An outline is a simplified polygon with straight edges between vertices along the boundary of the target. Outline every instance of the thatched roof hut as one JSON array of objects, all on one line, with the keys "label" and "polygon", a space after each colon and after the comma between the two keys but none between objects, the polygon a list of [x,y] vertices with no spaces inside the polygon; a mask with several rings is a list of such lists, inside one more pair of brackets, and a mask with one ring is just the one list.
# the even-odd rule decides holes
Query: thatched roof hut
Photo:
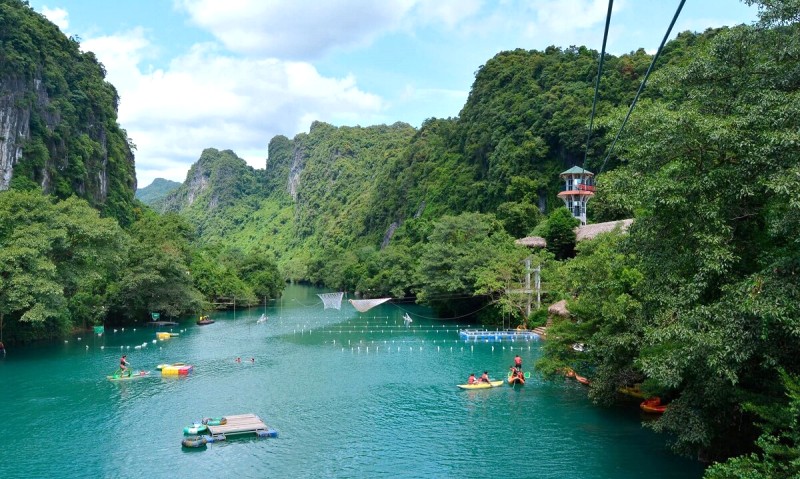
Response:
[{"label": "thatched roof hut", "polygon": [[600,234],[613,231],[618,227],[623,233],[629,228],[633,221],[633,219],[627,219],[625,220],[615,221],[600,223],[584,225],[576,228],[576,241],[580,241],[594,238]]},{"label": "thatched roof hut", "polygon": [[557,315],[565,317],[568,317],[570,313],[569,312],[566,306],[566,300],[561,300],[551,305],[548,309],[548,313]]},{"label": "thatched roof hut", "polygon": [[[578,226],[574,229],[576,236],[576,242],[594,238],[600,234],[613,231],[618,228],[625,233],[633,222],[633,219],[622,220]],[[532,248],[547,248],[547,243],[545,238],[537,236],[531,236],[515,240],[515,244]]]},{"label": "thatched roof hut", "polygon": [[543,237],[535,236],[530,236],[532,237],[527,237],[515,240],[515,244],[528,247],[529,248],[545,248],[547,244],[545,239]]}]

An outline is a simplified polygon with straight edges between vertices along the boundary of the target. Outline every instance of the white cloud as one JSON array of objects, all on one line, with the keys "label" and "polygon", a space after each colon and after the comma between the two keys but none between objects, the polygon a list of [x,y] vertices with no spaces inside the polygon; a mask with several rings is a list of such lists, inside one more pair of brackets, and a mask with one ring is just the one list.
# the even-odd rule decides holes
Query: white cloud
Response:
[{"label": "white cloud", "polygon": [[483,3],[479,0],[424,0],[419,2],[415,9],[415,15],[421,23],[435,24],[440,23],[449,29],[454,29],[468,19],[478,14]]},{"label": "white cloud", "polygon": [[195,24],[209,31],[231,51],[256,56],[289,59],[306,59],[318,57],[332,48],[362,44],[370,41],[377,35],[396,26],[414,4],[414,0],[387,1],[361,0],[330,0],[321,2],[313,0],[273,1],[255,0],[229,0],[223,3],[216,0],[175,0],[176,7],[186,11]]},{"label": "white cloud", "polygon": [[483,4],[482,0],[327,0],[322,2],[315,0],[266,1],[262,0],[232,0],[225,2],[214,0],[173,0],[176,7],[185,11],[196,25],[211,32],[224,46],[234,52],[254,56],[287,59],[316,59],[333,49],[368,45],[380,36],[401,30],[409,32],[422,25],[442,25],[449,29],[457,28],[464,20],[478,15]]},{"label": "white cloud", "polygon": [[61,8],[50,8],[44,5],[41,10],[42,15],[52,22],[57,25],[62,32],[66,32],[69,26],[68,17],[68,13],[65,9]]},{"label": "white cloud", "polygon": [[183,55],[176,58],[165,69],[153,69],[143,63],[152,47],[140,28],[122,34],[84,40],[83,48],[94,52],[107,69],[109,81],[117,87],[121,97],[119,121],[137,147],[136,158],[138,183],[143,187],[159,176],[182,182],[189,166],[198,159],[204,148],[232,149],[254,167],[264,168],[268,143],[277,133],[293,137],[299,131],[307,130],[313,120],[332,121],[343,118],[377,118],[384,106],[383,99],[359,89],[355,77],[333,78],[322,76],[313,65],[302,62],[289,62],[272,59],[253,60],[229,56],[211,44],[197,44]]},{"label": "white cloud", "polygon": [[533,3],[536,10],[537,23],[551,31],[557,33],[571,32],[576,30],[589,28],[605,21],[608,2],[604,0],[544,0]]}]

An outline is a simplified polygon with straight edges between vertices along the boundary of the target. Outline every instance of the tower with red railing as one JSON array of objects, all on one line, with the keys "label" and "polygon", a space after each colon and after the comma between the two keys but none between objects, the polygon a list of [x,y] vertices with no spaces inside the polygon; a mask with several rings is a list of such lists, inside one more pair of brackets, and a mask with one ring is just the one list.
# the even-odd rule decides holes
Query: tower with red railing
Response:
[{"label": "tower with red railing", "polygon": [[565,203],[566,207],[571,211],[574,217],[580,220],[582,225],[586,225],[586,209],[588,201],[594,196],[595,188],[594,177],[593,173],[578,166],[573,167],[561,173],[560,176],[564,181],[561,192],[557,194]]}]

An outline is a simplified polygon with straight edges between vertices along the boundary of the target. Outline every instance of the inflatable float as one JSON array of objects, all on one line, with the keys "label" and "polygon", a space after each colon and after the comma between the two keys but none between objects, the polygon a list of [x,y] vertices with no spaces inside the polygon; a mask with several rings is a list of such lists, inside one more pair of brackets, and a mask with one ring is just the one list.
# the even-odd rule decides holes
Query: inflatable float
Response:
[{"label": "inflatable float", "polygon": [[195,423],[189,426],[188,426],[183,429],[184,435],[197,435],[201,433],[205,432],[209,429],[205,424],[199,423]]},{"label": "inflatable float", "polygon": [[500,386],[504,383],[501,379],[496,381],[484,382],[478,382],[471,384],[461,384],[457,385],[458,388],[465,389],[486,389]]},{"label": "inflatable float", "polygon": [[189,364],[181,362],[176,362],[178,363],[164,364],[160,364],[156,366],[156,369],[161,370],[164,368],[169,367],[177,367],[186,366]]},{"label": "inflatable float", "polygon": [[193,371],[193,365],[183,364],[181,365],[161,365],[161,372],[163,376],[168,376],[187,375]]},{"label": "inflatable float", "polygon": [[227,420],[224,416],[220,418],[203,418],[202,423],[208,426],[216,426],[223,425],[227,424]]},{"label": "inflatable float", "polygon": [[182,446],[189,448],[196,448],[205,447],[208,441],[205,436],[199,436],[195,435],[187,437],[182,440]]}]

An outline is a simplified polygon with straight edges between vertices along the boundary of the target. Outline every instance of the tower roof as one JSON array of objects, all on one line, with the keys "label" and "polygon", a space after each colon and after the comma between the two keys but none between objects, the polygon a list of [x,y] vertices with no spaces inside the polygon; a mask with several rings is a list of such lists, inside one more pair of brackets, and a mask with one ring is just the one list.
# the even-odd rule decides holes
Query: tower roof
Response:
[{"label": "tower roof", "polygon": [[584,169],[578,166],[573,166],[573,167],[559,174],[561,175],[576,174],[581,174],[594,175],[591,171],[587,170]]}]

